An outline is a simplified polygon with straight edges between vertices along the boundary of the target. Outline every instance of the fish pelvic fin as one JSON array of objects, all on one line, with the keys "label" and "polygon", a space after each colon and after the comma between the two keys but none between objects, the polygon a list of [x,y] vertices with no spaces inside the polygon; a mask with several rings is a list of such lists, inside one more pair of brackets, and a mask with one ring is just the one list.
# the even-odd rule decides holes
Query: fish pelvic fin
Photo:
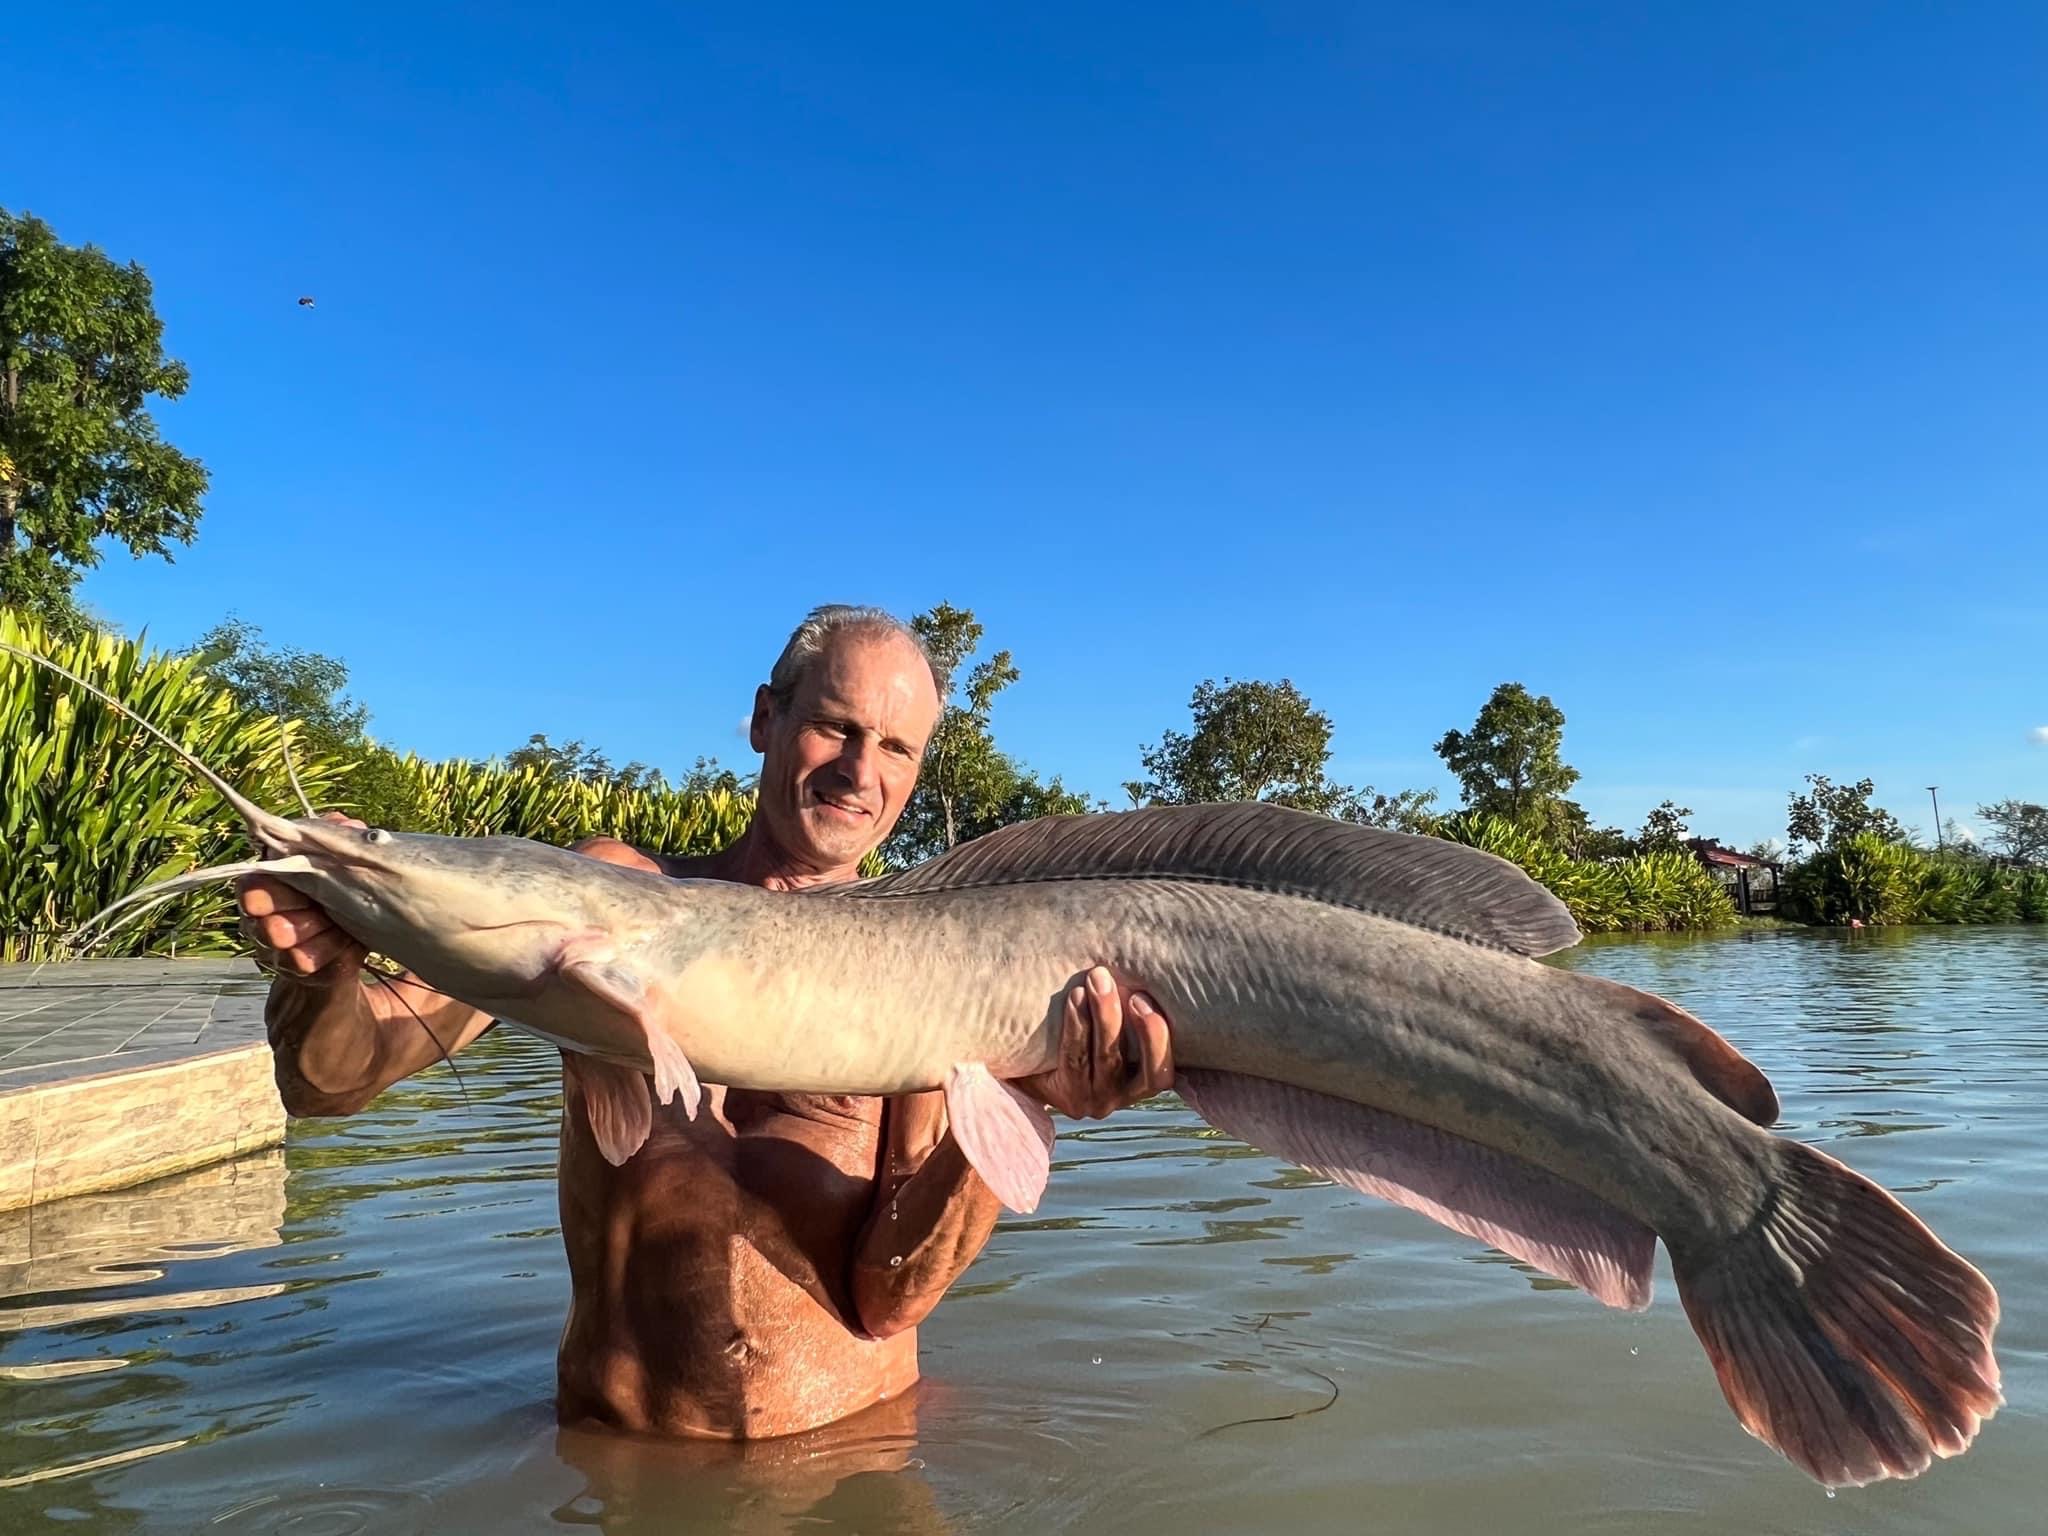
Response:
[{"label": "fish pelvic fin", "polygon": [[665,1105],[680,1097],[687,1118],[695,1119],[702,1097],[701,1083],[685,1052],[668,1032],[661,1016],[660,993],[641,984],[630,972],[612,962],[608,951],[593,951],[585,941],[573,939],[556,966],[564,981],[580,986],[595,999],[628,1018],[638,1029],[652,1066],[654,1101]]},{"label": "fish pelvic fin", "polygon": [[645,1075],[630,1068],[594,1057],[564,1052],[564,1075],[570,1098],[579,1101],[598,1147],[607,1162],[618,1167],[630,1159],[649,1138],[652,1128],[652,1111]]},{"label": "fish pelvic fin", "polygon": [[956,1064],[949,1073],[944,1088],[950,1128],[965,1157],[1002,1203],[1013,1212],[1028,1213],[1036,1209],[1048,1179],[1054,1132],[1052,1118],[1044,1106],[1011,1084],[996,1078],[985,1064],[976,1062]]},{"label": "fish pelvic fin", "polygon": [[1933,1460],[1960,1454],[2003,1401],[1992,1340],[2001,1308],[1986,1277],[1944,1245],[1890,1193],[1815,1148],[1788,1141],[1779,1143],[1780,1168],[1758,1217],[1733,1238],[1673,1248],[1674,1273],[1684,1308],[1709,1357],[1724,1395],[1744,1428],[1827,1486],[1856,1485],[1922,1473]]},{"label": "fish pelvic fin", "polygon": [[1364,1194],[1407,1208],[1576,1286],[1608,1306],[1639,1311],[1651,1301],[1656,1236],[1651,1230],[1604,1200],[1532,1164],[1420,1122],[1348,1100],[1261,1078],[1206,1069],[1179,1068],[1175,1089],[1200,1116],[1238,1139]]}]

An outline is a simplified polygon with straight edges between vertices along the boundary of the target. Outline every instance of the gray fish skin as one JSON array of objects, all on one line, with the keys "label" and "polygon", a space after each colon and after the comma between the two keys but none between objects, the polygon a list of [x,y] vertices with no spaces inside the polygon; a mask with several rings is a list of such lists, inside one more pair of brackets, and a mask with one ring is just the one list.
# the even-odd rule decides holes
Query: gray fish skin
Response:
[{"label": "gray fish skin", "polygon": [[[955,1062],[983,1061],[1001,1078],[1053,1067],[1062,999],[1079,972],[1098,962],[1155,997],[1172,1026],[1176,1063],[1276,1080],[1412,1118],[1525,1160],[1589,1190],[1663,1234],[1708,1238],[1747,1226],[1763,1203],[1770,1136],[1716,1098],[1632,1016],[1630,990],[1361,912],[1270,892],[1161,880],[1041,882],[872,900],[796,896],[704,881],[671,885],[672,913],[620,952],[627,969],[665,981],[671,1033],[704,1079],[739,1087],[807,1092],[895,1094],[938,1088]],[[614,1031],[593,1040],[588,1006],[571,994],[504,1000],[505,1016],[563,1044],[647,1066]]]},{"label": "gray fish skin", "polygon": [[49,659],[0,643],[128,715],[221,792],[267,858],[179,875],[121,898],[84,927],[210,881],[262,871],[313,897],[351,934],[449,994],[563,1043],[605,1155],[629,1158],[649,1133],[647,1068],[659,1099],[696,1111],[700,1080],[796,1091],[897,1093],[945,1085],[953,1135],[992,1188],[1028,1208],[1043,1187],[1052,1129],[1040,1110],[998,1080],[1052,1065],[1060,993],[1079,970],[1102,961],[1157,994],[1172,1022],[1184,1096],[1208,1117],[1347,1183],[1575,1275],[1612,1305],[1646,1302],[1651,1234],[1665,1239],[1683,1306],[1741,1425],[1830,1487],[1912,1475],[1965,1450],[2004,1400],[1992,1341],[2001,1309],[1992,1285],[1886,1191],[1820,1151],[1761,1131],[1778,1113],[1767,1079],[1696,1020],[1643,992],[1531,961],[1578,940],[1556,897],[1491,855],[1263,806],[1183,806],[1010,827],[883,881],[793,896],[629,871],[521,840],[432,838],[279,817],[257,806],[157,727]]}]

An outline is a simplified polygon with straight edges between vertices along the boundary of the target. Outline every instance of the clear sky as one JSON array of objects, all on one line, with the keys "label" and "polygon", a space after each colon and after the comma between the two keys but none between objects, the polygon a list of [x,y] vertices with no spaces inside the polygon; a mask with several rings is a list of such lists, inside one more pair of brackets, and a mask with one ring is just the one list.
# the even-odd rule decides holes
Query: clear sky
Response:
[{"label": "clear sky", "polygon": [[1035,768],[1110,799],[1203,677],[1290,677],[1336,719],[1334,774],[1382,787],[1449,783],[1429,747],[1509,678],[1556,699],[1589,811],[1631,828],[1666,795],[1696,808],[1695,829],[1740,843],[1777,832],[1803,772],[1871,777],[1909,823],[2006,795],[2048,799],[2048,478],[2048,6],[2021,4],[1170,6],[120,5],[16,6],[0,24],[9,85],[0,202],[147,267],[192,392],[160,420],[214,475],[200,538],[171,565],[112,556],[83,595],[115,623],[182,645],[232,610],[280,642],[342,656],[383,740],[430,754],[492,755],[541,730],[680,771],[700,752],[751,767],[737,723],[790,624],[816,601],[972,606],[1024,673],[997,710],[997,738]]}]

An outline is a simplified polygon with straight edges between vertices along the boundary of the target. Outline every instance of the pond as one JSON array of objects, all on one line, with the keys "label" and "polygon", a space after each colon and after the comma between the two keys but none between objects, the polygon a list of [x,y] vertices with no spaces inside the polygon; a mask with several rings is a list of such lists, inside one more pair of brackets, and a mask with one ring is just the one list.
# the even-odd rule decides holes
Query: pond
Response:
[{"label": "pond", "polygon": [[2048,928],[1593,940],[1558,960],[1672,997],[1720,1028],[1774,1077],[1788,1134],[1820,1144],[1896,1192],[2000,1288],[2006,1405],[1969,1454],[1914,1481],[1828,1495],[1741,1432],[1724,1405],[1659,1256],[1657,1302],[1640,1316],[1610,1311],[1466,1240],[1219,1138],[1170,1097],[1092,1127],[1062,1126],[1048,1199],[1031,1219],[1010,1219],[922,1332],[926,1381],[911,1403],[744,1455],[557,1432],[549,1397],[566,1292],[552,1181],[561,1074],[552,1050],[501,1030],[462,1057],[467,1104],[442,1068],[391,1091],[355,1120],[295,1124],[284,1150],[35,1213],[32,1246],[25,1212],[0,1225],[0,1530],[281,1532],[538,1531],[1251,1531],[1453,1533],[1537,1526],[1583,1532],[2000,1533],[2038,1529],[2048,1434],[2048,1265],[2037,1217],[2048,1148]]}]

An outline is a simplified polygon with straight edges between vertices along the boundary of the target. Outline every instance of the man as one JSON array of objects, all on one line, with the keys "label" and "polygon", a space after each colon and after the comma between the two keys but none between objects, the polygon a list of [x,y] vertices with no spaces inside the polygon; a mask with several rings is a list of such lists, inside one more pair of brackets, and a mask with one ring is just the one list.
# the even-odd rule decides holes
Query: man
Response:
[{"label": "man", "polygon": [[[558,1356],[558,1414],[562,1421],[678,1435],[748,1439],[797,1433],[902,1394],[917,1381],[916,1327],[987,1242],[1000,1207],[950,1136],[941,1092],[887,1099],[752,1092],[707,1085],[706,1105],[692,1122],[677,1103],[656,1107],[653,1136],[632,1159],[616,1169],[600,1155],[578,1093],[565,1091],[558,1185],[573,1297]],[[915,633],[877,609],[819,608],[795,631],[755,701],[749,739],[763,758],[756,815],[746,833],[722,854],[691,860],[652,855],[606,838],[578,845],[590,857],[680,877],[715,878],[785,890],[850,879],[902,814],[943,706],[943,686]],[[416,983],[370,987],[360,975],[365,951],[301,894],[257,876],[239,887],[245,933],[270,955],[278,974],[265,1007],[281,1096],[292,1115],[347,1115],[440,1056],[422,1023],[452,1052],[480,1037],[494,1020]],[[1059,1067],[1019,1085],[1069,1116],[1099,1118],[1172,1084],[1167,1023],[1143,993],[1127,996],[1100,966],[1068,996]]]}]

